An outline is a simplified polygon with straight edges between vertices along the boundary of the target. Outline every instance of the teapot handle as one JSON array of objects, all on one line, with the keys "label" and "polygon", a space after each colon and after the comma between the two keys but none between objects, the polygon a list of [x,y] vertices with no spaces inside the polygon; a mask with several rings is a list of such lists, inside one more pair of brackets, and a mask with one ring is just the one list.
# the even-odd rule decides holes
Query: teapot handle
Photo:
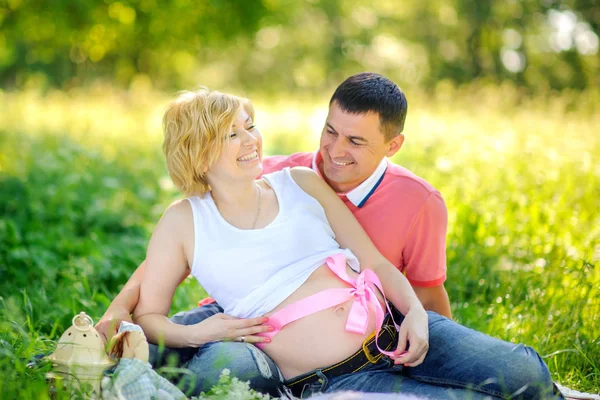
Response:
[{"label": "teapot handle", "polygon": [[84,312],[83,311],[78,314],[74,316],[72,320],[72,324],[77,330],[82,331],[89,331],[94,324],[93,319],[88,315]]}]

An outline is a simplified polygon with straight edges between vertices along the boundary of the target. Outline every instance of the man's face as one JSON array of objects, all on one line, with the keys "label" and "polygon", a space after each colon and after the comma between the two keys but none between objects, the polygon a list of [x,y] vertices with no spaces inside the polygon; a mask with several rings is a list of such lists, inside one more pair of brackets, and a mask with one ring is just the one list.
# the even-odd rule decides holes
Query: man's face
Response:
[{"label": "man's face", "polygon": [[380,126],[379,114],[371,112],[364,114],[352,114],[343,111],[334,101],[329,108],[329,113],[320,140],[320,152],[322,156],[322,163],[318,166],[327,182],[336,192],[347,192],[355,188],[372,174],[384,157],[391,156],[397,152],[402,145],[405,136],[401,134],[389,141],[386,140]]}]

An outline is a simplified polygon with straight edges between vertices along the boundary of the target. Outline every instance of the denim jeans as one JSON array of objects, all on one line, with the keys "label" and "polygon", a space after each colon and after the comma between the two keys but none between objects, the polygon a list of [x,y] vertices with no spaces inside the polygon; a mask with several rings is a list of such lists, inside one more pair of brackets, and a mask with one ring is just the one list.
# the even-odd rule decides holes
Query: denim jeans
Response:
[{"label": "denim jeans", "polygon": [[[469,399],[502,398],[543,399],[563,398],[554,392],[554,387],[548,369],[540,357],[532,348],[499,340],[460,325],[433,312],[429,312],[430,349],[424,362],[416,367],[395,366],[386,356],[358,372],[329,379],[317,370],[320,380],[304,388],[303,398],[318,393],[327,393],[345,390],[379,393],[406,393],[433,399]],[[282,390],[282,377],[274,362],[255,346],[245,343],[223,342],[211,342],[197,349],[167,349],[159,358],[157,346],[151,346],[151,361],[154,367],[162,365],[166,356],[175,353],[188,372],[182,379],[184,387],[193,395],[206,391],[216,383],[223,368],[228,368],[233,376],[250,381],[251,387],[259,391],[277,396]],[[222,310],[218,305],[213,304],[179,313],[172,317],[173,322],[186,325],[195,324]],[[400,324],[403,317],[399,315],[395,320]]]},{"label": "denim jeans", "polygon": [[[210,342],[198,348],[160,348],[156,345],[150,343],[150,362],[154,368],[169,366],[184,367],[185,371],[177,371],[173,374],[165,375],[189,396],[196,396],[203,392],[207,392],[213,386],[217,384],[222,371],[227,368],[231,371],[231,375],[243,381],[249,381],[252,389],[278,397],[283,391],[283,378],[275,363],[263,352],[252,344],[235,342]],[[221,307],[215,303],[178,313],[171,318],[172,322],[182,325],[191,325],[196,324],[215,314],[223,312]]]}]

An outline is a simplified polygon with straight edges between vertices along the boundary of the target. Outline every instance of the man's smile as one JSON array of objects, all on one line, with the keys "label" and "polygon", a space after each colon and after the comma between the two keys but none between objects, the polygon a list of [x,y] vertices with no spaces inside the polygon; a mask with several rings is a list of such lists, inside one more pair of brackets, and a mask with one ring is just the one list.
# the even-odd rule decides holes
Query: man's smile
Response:
[{"label": "man's smile", "polygon": [[337,166],[341,166],[341,167],[350,165],[354,163],[355,162],[349,161],[336,161],[332,159],[331,158],[332,163]]}]

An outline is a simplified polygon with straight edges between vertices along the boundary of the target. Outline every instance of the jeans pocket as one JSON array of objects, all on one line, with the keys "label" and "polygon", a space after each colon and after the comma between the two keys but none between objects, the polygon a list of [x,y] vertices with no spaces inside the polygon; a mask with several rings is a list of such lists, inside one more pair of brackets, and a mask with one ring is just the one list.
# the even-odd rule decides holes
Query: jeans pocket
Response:
[{"label": "jeans pocket", "polygon": [[378,364],[378,368],[383,368],[389,371],[394,372],[401,374],[402,374],[405,368],[403,364],[395,364],[393,359],[392,359],[388,357],[382,357],[382,358]]},{"label": "jeans pocket", "polygon": [[304,385],[301,392],[300,397],[302,399],[308,398],[312,396],[323,392],[327,389],[329,382],[328,378],[323,374],[322,370],[316,370],[313,372],[317,375],[318,379],[312,383]]}]

